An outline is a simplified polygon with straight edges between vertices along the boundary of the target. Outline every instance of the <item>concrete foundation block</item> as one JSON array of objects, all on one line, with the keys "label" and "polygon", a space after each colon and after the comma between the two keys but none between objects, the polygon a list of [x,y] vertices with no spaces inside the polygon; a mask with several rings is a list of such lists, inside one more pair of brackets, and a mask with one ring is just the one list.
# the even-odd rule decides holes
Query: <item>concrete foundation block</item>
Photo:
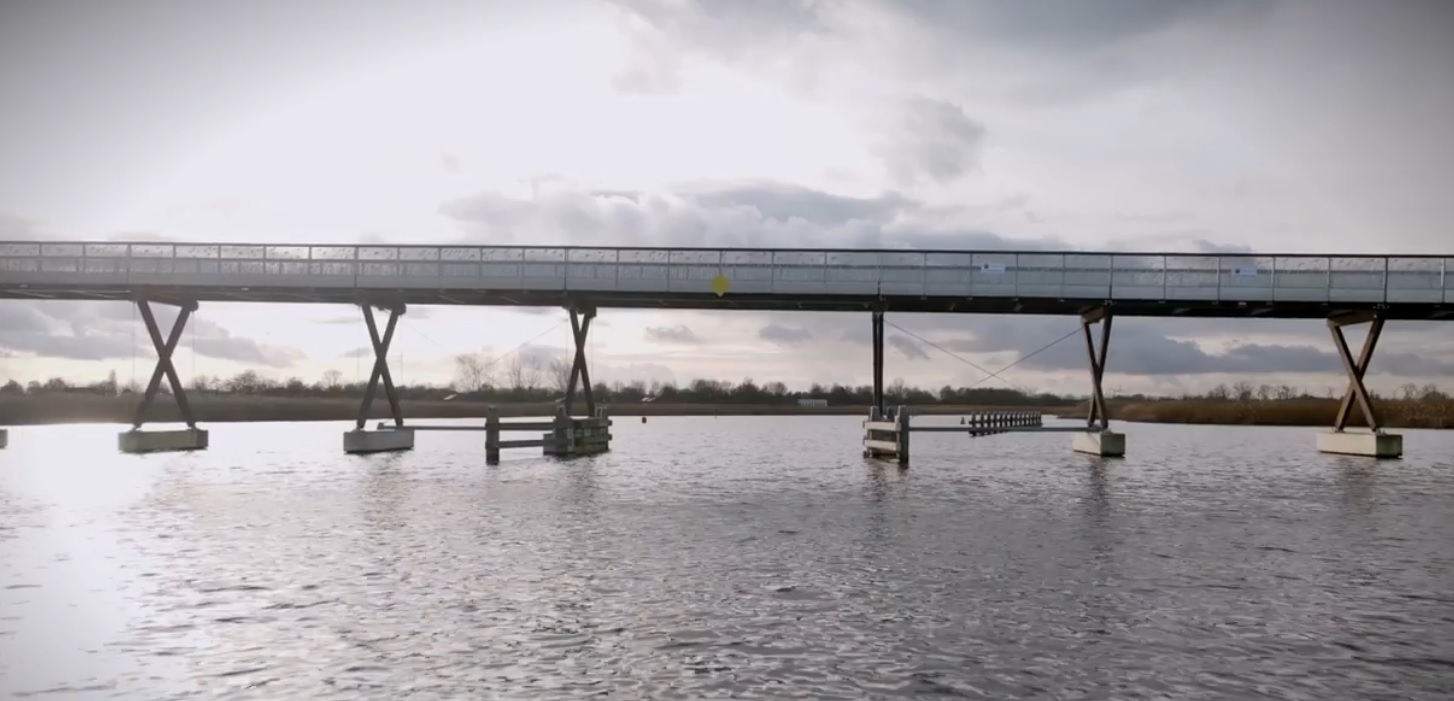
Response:
[{"label": "concrete foundation block", "polygon": [[1318,451],[1324,453],[1361,456],[1385,459],[1399,458],[1402,454],[1402,436],[1398,434],[1384,433],[1327,431],[1319,434],[1316,443]]},{"label": "concrete foundation block", "polygon": [[121,452],[132,454],[141,454],[157,452],[175,452],[207,449],[209,442],[208,430],[190,428],[179,430],[157,431],[131,430],[120,433],[118,439],[118,445]]},{"label": "concrete foundation block", "polygon": [[1124,457],[1126,449],[1126,436],[1122,433],[1105,431],[1103,432],[1093,432],[1077,433],[1073,435],[1072,448],[1076,452],[1103,457]]},{"label": "concrete foundation block", "polygon": [[415,441],[415,431],[408,428],[394,428],[382,430],[351,430],[343,434],[344,452],[351,454],[360,454],[401,451],[413,449]]}]

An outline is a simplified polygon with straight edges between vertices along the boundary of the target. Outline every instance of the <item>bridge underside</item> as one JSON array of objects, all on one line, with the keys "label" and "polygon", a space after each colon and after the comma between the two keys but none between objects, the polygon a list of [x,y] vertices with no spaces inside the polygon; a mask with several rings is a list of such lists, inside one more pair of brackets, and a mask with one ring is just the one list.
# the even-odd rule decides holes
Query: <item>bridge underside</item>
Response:
[{"label": "bridge underside", "polygon": [[[876,310],[901,312],[1078,316],[1108,305],[1104,298],[964,297],[905,295],[724,294],[677,292],[582,291],[578,292],[462,289],[393,289],[321,288],[101,286],[0,285],[0,299],[131,300],[142,298],[172,303],[233,302],[305,303],[392,305],[437,305],[724,310],[754,310],[862,312]],[[1240,317],[1324,319],[1344,311],[1377,310],[1388,320],[1431,320],[1454,319],[1454,305],[1435,303],[1394,303],[1275,301],[1271,302],[1144,300],[1119,298],[1110,303],[1118,316],[1210,318],[1235,318]]]}]

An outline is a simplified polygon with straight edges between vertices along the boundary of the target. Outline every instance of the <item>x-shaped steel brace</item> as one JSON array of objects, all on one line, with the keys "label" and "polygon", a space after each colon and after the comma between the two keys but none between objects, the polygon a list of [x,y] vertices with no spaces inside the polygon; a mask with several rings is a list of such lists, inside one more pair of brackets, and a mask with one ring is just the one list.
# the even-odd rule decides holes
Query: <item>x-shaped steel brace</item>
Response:
[{"label": "x-shaped steel brace", "polygon": [[[1382,316],[1374,315],[1370,318],[1364,317],[1349,321],[1329,319],[1328,325],[1349,379],[1349,384],[1336,415],[1333,427],[1335,431],[1343,431],[1350,416],[1353,403],[1356,398],[1369,429],[1377,433],[1380,429],[1376,413],[1363,381],[1385,322]],[[1368,322],[1370,326],[1358,359],[1355,363],[1343,332],[1343,326]]]},{"label": "x-shaped steel brace", "polygon": [[395,426],[403,426],[403,416],[398,397],[387,363],[388,350],[399,318],[405,311],[405,306],[401,304],[389,307],[389,317],[382,337],[380,336],[371,305],[361,305],[375,356],[373,369],[366,387],[356,424],[359,430],[363,430],[369,417],[371,406],[381,380]]},{"label": "x-shaped steel brace", "polygon": [[586,341],[591,321],[595,318],[596,310],[592,307],[579,308],[571,307],[569,311],[575,348],[574,360],[567,385],[563,408],[567,416],[571,416],[578,382],[584,396],[587,414],[595,416],[595,403],[586,360]]},{"label": "x-shaped steel brace", "polygon": [[884,336],[885,328],[884,311],[876,308],[872,313],[872,366],[873,388],[872,401],[876,416],[882,417],[885,411],[884,388]]},{"label": "x-shaped steel brace", "polygon": [[156,318],[147,299],[140,298],[135,301],[157,354],[157,362],[133,421],[133,429],[139,429],[144,424],[147,412],[160,390],[160,385],[163,375],[167,378],[173,398],[177,405],[182,418],[189,428],[195,428],[196,424],[183,387],[172,362],[172,356],[178,344],[188,319],[198,306],[195,302],[179,303],[180,310],[166,339],[163,338]]},{"label": "x-shaped steel brace", "polygon": [[[1102,386],[1102,381],[1104,373],[1112,324],[1112,317],[1109,311],[1103,308],[1082,317],[1082,327],[1091,367],[1092,385],[1091,404],[1088,419],[1088,427],[1096,428],[1098,420],[1100,429],[1105,431],[1109,426],[1109,414]],[[1101,323],[1101,341],[1098,353],[1092,335],[1091,326],[1097,322]]]}]

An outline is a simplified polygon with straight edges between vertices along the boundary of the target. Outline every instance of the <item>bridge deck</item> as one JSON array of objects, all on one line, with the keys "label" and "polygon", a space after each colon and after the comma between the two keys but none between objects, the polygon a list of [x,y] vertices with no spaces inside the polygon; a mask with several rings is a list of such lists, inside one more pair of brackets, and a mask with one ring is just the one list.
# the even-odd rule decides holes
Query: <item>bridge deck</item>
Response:
[{"label": "bridge deck", "polygon": [[[1405,256],[1212,255],[1137,253],[867,250],[600,248],[560,247],[250,245],[201,243],[0,242],[0,298],[61,299],[129,299],[138,294],[206,301],[349,303],[361,301],[424,304],[553,306],[573,302],[609,307],[722,309],[863,310],[882,303],[888,310],[981,313],[1072,314],[1110,301],[1121,315],[1321,317],[1336,309],[1384,308],[1391,319],[1454,319],[1454,257]],[[721,297],[712,288],[719,275],[730,284]]]}]

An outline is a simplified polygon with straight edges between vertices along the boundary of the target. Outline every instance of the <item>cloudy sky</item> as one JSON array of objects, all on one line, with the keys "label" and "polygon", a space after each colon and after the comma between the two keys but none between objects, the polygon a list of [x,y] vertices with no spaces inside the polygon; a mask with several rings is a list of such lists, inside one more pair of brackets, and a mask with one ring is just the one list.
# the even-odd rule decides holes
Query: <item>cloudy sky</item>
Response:
[{"label": "cloudy sky", "polygon": [[[954,0],[643,0],[208,2],[21,0],[0,4],[0,239],[166,239],[195,241],[873,246],[1454,254],[1454,137],[1454,3],[1252,0]],[[604,312],[591,338],[596,380],[721,378],[806,383],[869,380],[867,316]],[[1121,320],[1113,341],[1107,386],[1124,391],[1180,392],[1240,379],[1339,389],[1344,381],[1321,323]],[[366,332],[355,308],[204,305],[177,358],[181,374],[224,375],[247,369],[314,380],[330,367],[366,379]],[[0,302],[0,376],[147,377],[151,351],[133,311],[126,304]],[[563,349],[571,341],[561,310],[415,309],[401,323],[392,358],[398,382],[447,382],[456,353]],[[890,321],[972,362],[995,370],[1075,328],[1073,318],[899,316]],[[1454,327],[1392,323],[1375,363],[1375,386],[1454,377]],[[980,371],[892,329],[888,376],[930,386],[978,381]],[[1073,338],[1005,375],[1014,385],[1082,392],[1087,382],[1082,349]]]}]

